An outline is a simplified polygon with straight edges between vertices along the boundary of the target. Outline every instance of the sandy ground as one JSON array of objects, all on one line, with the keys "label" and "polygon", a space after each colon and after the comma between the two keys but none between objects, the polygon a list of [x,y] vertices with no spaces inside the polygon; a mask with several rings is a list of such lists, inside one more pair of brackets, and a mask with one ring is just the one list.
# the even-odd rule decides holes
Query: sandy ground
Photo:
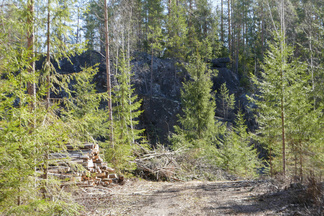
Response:
[{"label": "sandy ground", "polygon": [[284,189],[280,188],[270,181],[237,181],[215,182],[192,181],[188,182],[153,182],[141,180],[127,180],[125,185],[115,185],[110,188],[98,187],[94,188],[92,187],[80,189],[75,195],[77,202],[85,207],[83,215],[151,215],[157,216],[178,215],[186,216],[189,215],[296,215],[324,215],[324,211],[322,207],[311,208],[302,203],[304,197],[301,190],[297,188]]}]

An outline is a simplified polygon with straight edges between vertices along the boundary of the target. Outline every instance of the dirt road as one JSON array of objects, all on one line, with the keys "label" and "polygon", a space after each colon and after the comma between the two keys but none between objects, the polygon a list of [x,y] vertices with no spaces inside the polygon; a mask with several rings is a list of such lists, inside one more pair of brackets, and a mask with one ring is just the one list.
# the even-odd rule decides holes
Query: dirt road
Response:
[{"label": "dirt road", "polygon": [[[155,215],[159,216],[176,215],[180,215],[184,216],[191,215],[314,215],[314,213],[301,206],[298,202],[298,193],[287,190],[282,190],[268,181],[243,181],[209,182],[194,181],[186,182],[154,182],[139,180],[128,180],[125,185],[120,185],[110,188],[85,188],[80,191],[77,201],[86,207],[84,215]],[[323,214],[319,211],[319,215]]]}]

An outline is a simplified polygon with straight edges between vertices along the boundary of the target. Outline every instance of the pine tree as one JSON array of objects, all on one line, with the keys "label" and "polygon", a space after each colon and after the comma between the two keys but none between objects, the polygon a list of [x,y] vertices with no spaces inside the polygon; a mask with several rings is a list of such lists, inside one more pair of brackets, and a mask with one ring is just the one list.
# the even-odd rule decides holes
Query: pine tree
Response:
[{"label": "pine tree", "polygon": [[85,10],[84,15],[84,24],[83,29],[84,27],[85,34],[84,36],[87,41],[87,45],[86,46],[88,50],[95,50],[103,54],[105,49],[104,40],[105,42],[104,27],[104,22],[101,21],[104,20],[104,4],[103,0],[92,0],[87,2],[87,10]]},{"label": "pine tree", "polygon": [[212,6],[211,1],[207,0],[197,0],[193,2],[190,2],[190,6],[192,10],[188,16],[188,21],[190,24],[188,32],[188,45],[189,49],[188,53],[191,54],[198,51],[200,56],[201,56],[205,59],[210,59],[215,58],[220,55],[221,47],[221,42],[219,42],[218,33],[219,31],[218,27],[218,23],[216,15],[212,11]]},{"label": "pine tree", "polygon": [[151,34],[153,29],[156,32],[162,29],[162,21],[164,16],[163,13],[163,9],[161,0],[144,0],[143,5],[144,20],[145,27],[145,31],[144,46],[146,51],[148,52],[151,44],[149,34]]}]

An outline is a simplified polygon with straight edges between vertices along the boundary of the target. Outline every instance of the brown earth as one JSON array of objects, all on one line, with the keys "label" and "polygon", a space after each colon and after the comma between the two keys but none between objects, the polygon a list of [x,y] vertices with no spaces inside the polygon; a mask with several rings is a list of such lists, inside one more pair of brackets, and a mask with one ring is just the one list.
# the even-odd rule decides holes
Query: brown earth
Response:
[{"label": "brown earth", "polygon": [[324,210],[322,206],[305,205],[305,190],[301,187],[297,185],[292,185],[288,188],[279,185],[270,180],[250,181],[218,181],[214,182],[200,181],[178,182],[155,182],[133,179],[135,180],[127,180],[124,185],[115,185],[110,188],[98,187],[81,188],[75,193],[75,201],[84,206],[85,209],[82,215],[145,215],[180,215],[184,216],[191,215],[296,215],[324,215]]}]

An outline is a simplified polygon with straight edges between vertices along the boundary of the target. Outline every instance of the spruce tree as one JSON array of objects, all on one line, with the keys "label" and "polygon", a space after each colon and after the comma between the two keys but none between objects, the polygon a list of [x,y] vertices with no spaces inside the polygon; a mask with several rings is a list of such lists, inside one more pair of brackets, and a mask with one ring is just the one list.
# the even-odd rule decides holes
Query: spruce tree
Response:
[{"label": "spruce tree", "polygon": [[73,129],[70,136],[72,142],[72,138],[78,142],[92,142],[95,140],[99,140],[104,137],[107,132],[107,127],[109,126],[105,120],[106,114],[103,109],[100,109],[101,101],[106,100],[107,96],[106,92],[102,93],[98,93],[96,90],[96,85],[93,81],[94,77],[98,70],[98,68],[89,67],[82,70],[82,71],[75,74],[72,74],[70,78],[75,84],[72,85],[71,93],[71,97],[63,102],[65,109],[60,110],[62,118],[66,123],[70,124]]},{"label": "spruce tree", "polygon": [[251,135],[247,132],[248,129],[245,123],[244,117],[241,111],[240,109],[237,114],[235,122],[235,126],[233,128],[233,140],[235,144],[233,144],[238,146],[234,147],[238,152],[238,157],[233,160],[239,162],[235,172],[246,177],[254,177],[258,175],[257,172],[257,168],[261,168],[261,162],[258,158],[258,153],[257,151],[251,143]]},{"label": "spruce tree", "polygon": [[258,176],[257,169],[262,167],[261,161],[258,157],[258,152],[251,143],[252,136],[248,133],[248,129],[245,123],[244,117],[240,109],[236,116],[234,126],[228,127],[226,123],[222,127],[222,136],[220,144],[220,148],[217,155],[218,157],[217,164],[221,167],[227,171],[239,176],[252,178]]},{"label": "spruce tree", "polygon": [[[48,153],[60,151],[64,147],[64,143],[68,140],[69,130],[68,124],[63,123],[56,114],[57,106],[45,107],[43,102],[49,87],[44,81],[42,73],[39,71],[33,72],[34,68],[34,62],[40,57],[34,54],[32,34],[31,28],[39,23],[39,17],[32,17],[33,1],[28,1],[27,5],[23,2],[17,2],[17,7],[10,8],[10,16],[1,16],[2,22],[4,27],[0,33],[0,38],[4,43],[0,43],[1,58],[5,63],[1,64],[0,77],[1,82],[0,93],[1,97],[0,110],[0,133],[1,137],[0,142],[1,147],[0,154],[1,155],[0,164],[2,170],[1,175],[1,193],[5,195],[1,197],[1,213],[10,215],[13,214],[69,214],[77,212],[78,207],[67,199],[64,192],[62,193],[58,182],[53,179],[41,180],[41,176],[47,168],[47,164],[49,161]],[[64,56],[65,54],[60,52],[65,46],[61,40],[61,46],[57,49],[58,56]],[[14,30],[16,36],[13,40],[11,35],[7,33]],[[35,88],[31,88],[33,83],[37,84],[37,93]],[[55,30],[62,30],[59,24]],[[41,32],[37,32],[33,35],[39,36]],[[26,19],[27,25],[21,21]],[[28,32],[28,41],[26,38],[26,32]],[[59,13],[56,18],[60,18]],[[57,37],[60,31],[57,31]]]},{"label": "spruce tree", "polygon": [[217,129],[215,118],[215,112],[216,106],[212,90],[212,83],[211,79],[212,71],[207,68],[207,64],[202,61],[201,57],[198,55],[192,57],[188,65],[184,65],[191,78],[183,83],[183,89],[181,92],[181,98],[183,115],[178,117],[180,126],[175,126],[175,130],[176,134],[171,139],[176,149],[177,148],[184,146],[192,148],[201,148],[204,146],[210,146],[216,143]]},{"label": "spruce tree", "polygon": [[116,85],[113,92],[114,96],[113,101],[115,105],[114,108],[114,123],[115,127],[114,131],[115,143],[114,149],[108,147],[107,150],[106,157],[107,161],[112,161],[114,167],[120,171],[130,171],[136,168],[135,164],[130,162],[130,161],[134,159],[133,151],[138,147],[135,143],[141,141],[142,137],[143,130],[137,129],[138,119],[139,115],[143,112],[139,110],[141,102],[138,98],[134,93],[134,89],[131,84],[131,79],[133,75],[132,68],[128,62],[129,60],[125,58],[124,53],[119,60],[119,73],[117,77],[118,86]]},{"label": "spruce tree", "polygon": [[[314,120],[319,114],[313,111],[313,104],[309,102],[310,88],[308,84],[309,78],[306,73],[306,68],[304,64],[293,58],[293,49],[283,43],[284,38],[280,35],[274,44],[270,44],[270,50],[265,58],[265,62],[263,66],[264,72],[261,72],[261,78],[253,77],[253,81],[259,88],[258,100],[252,100],[257,104],[259,113],[258,120],[260,127],[260,139],[267,147],[271,175],[277,172],[283,172],[287,162],[287,174],[293,174],[293,167],[298,165],[302,166],[302,160],[295,161],[303,156],[303,152],[308,151],[308,138],[311,134],[304,123],[307,121],[310,124],[307,126],[311,128],[317,124]],[[285,147],[281,144],[285,138]],[[283,153],[288,153],[285,159]]]},{"label": "spruce tree", "polygon": [[223,83],[221,86],[220,90],[219,95],[220,102],[223,114],[223,116],[225,119],[228,118],[229,112],[233,110],[234,108],[235,103],[235,99],[234,94],[232,94],[230,95],[228,90],[226,86],[226,83]]}]

